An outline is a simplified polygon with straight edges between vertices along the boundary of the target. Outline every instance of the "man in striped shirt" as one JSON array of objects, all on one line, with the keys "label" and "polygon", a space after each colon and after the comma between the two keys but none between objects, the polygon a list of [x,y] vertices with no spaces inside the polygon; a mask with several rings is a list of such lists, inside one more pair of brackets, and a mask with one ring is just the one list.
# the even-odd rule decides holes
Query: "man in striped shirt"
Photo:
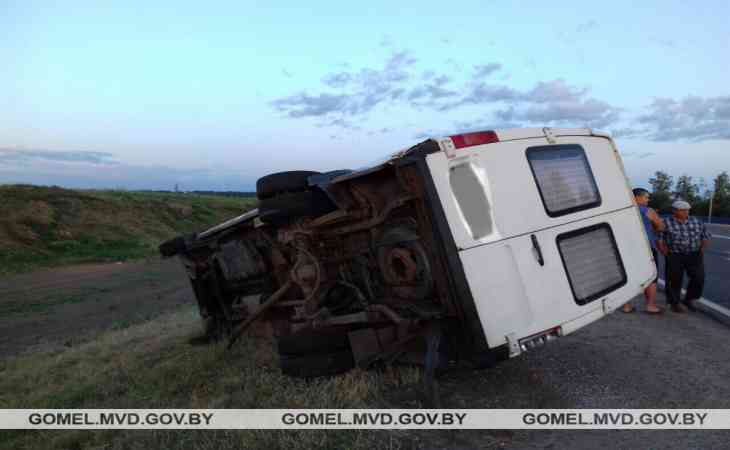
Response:
[{"label": "man in striped shirt", "polygon": [[704,224],[696,218],[689,216],[690,204],[684,201],[679,200],[672,203],[672,217],[665,220],[665,229],[658,236],[657,246],[661,253],[665,255],[667,280],[666,285],[667,301],[674,312],[680,313],[687,311],[680,302],[680,295],[685,271],[689,278],[687,290],[683,304],[692,311],[696,310],[693,302],[701,297],[704,286],[705,273],[703,259],[704,251],[709,244],[711,237]]}]

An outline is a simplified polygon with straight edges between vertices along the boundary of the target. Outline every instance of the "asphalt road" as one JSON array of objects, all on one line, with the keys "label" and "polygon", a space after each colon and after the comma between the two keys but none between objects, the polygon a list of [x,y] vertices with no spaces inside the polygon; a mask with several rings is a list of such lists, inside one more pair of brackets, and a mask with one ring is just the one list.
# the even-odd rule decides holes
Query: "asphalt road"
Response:
[{"label": "asphalt road", "polygon": [[[730,225],[707,225],[708,229],[712,233],[713,237],[711,245],[707,250],[705,256],[705,267],[706,275],[705,288],[703,296],[707,299],[724,306],[730,309]],[[660,278],[664,279],[664,266],[663,257],[660,256],[660,265],[659,270]]]},{"label": "asphalt road", "polygon": [[[492,369],[477,371],[464,370],[447,373],[439,379],[443,408],[547,408],[709,409],[730,407],[730,360],[727,356],[727,341],[730,336],[730,328],[701,313],[678,314],[668,311],[660,315],[641,313],[643,300],[640,296],[633,300],[639,311],[629,314],[618,311],[550,344],[504,362]],[[588,449],[729,449],[728,431],[724,430],[463,430],[449,433],[435,433],[408,431],[420,440],[418,448],[433,449],[583,450]],[[382,407],[415,407],[402,400]],[[664,303],[664,295],[660,292],[659,301]]]}]

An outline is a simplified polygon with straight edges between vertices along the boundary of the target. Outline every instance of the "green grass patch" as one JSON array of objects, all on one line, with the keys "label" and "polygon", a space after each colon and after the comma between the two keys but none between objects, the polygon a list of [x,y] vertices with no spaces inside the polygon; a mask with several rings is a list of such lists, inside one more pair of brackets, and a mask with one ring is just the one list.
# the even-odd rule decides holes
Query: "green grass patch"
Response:
[{"label": "green grass patch", "polygon": [[156,255],[157,250],[153,243],[140,241],[133,238],[105,240],[88,236],[84,236],[77,240],[57,241],[48,242],[44,248],[11,248],[0,250],[0,273],[20,273],[39,268],[71,264],[94,262],[110,262],[134,260]]},{"label": "green grass patch", "polygon": [[131,322],[127,320],[119,320],[112,323],[111,328],[113,330],[122,330],[130,327],[131,326]]},{"label": "green grass patch", "polygon": [[[36,354],[0,360],[0,408],[362,408],[383,406],[385,392],[416,385],[421,381],[421,371],[414,368],[396,368],[381,372],[356,370],[340,376],[306,381],[285,377],[279,370],[270,339],[247,337],[228,352],[224,344],[209,346],[191,346],[187,341],[199,333],[199,320],[195,308],[187,308],[147,323],[112,331],[95,341],[54,353]],[[343,449],[404,448],[396,435],[363,430],[338,431],[164,431],[19,431],[4,435],[7,448],[28,449],[103,448],[108,449],[187,448],[233,449],[238,448],[300,449],[319,448]]]},{"label": "green grass patch", "polygon": [[14,314],[45,313],[57,306],[69,304],[76,304],[94,300],[99,298],[95,295],[103,291],[95,288],[87,288],[73,293],[59,293],[50,295],[41,299],[27,300],[29,299],[9,300],[0,303],[0,315],[6,316]]},{"label": "green grass patch", "polygon": [[59,188],[22,185],[0,186],[0,205],[4,214],[0,218],[0,274],[27,272],[38,268],[89,262],[127,261],[157,255],[157,246],[163,241],[180,234],[202,230],[238,215],[255,206],[255,199],[191,194],[123,191],[78,191]]}]

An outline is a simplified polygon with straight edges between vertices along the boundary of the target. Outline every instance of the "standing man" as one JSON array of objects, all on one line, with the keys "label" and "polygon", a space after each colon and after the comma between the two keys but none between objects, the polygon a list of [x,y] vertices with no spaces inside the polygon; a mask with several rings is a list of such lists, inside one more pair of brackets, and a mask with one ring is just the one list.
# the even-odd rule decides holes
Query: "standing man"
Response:
[{"label": "standing man", "polygon": [[690,204],[685,201],[677,200],[672,205],[672,216],[665,221],[665,229],[659,236],[657,244],[660,251],[665,255],[667,279],[666,284],[667,300],[673,312],[681,313],[687,311],[680,302],[680,296],[684,273],[688,275],[689,281],[684,301],[685,306],[692,311],[696,311],[693,301],[701,297],[704,285],[705,274],[703,258],[704,252],[709,244],[711,237],[704,224],[696,218],[689,216]]},{"label": "standing man", "polygon": [[[636,203],[639,207],[645,229],[650,245],[655,264],[658,262],[657,247],[657,233],[664,231],[665,227],[664,222],[654,210],[648,207],[650,195],[646,189],[636,187],[633,191]],[[644,291],[646,302],[646,312],[650,314],[658,314],[663,311],[656,305],[657,277]],[[624,305],[623,312],[630,313],[635,309],[630,302]]]}]

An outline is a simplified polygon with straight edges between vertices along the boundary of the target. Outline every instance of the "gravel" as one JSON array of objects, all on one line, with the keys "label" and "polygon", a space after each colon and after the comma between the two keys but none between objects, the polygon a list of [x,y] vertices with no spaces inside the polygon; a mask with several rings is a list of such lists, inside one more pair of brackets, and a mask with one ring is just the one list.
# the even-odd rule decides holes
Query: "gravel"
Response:
[{"label": "gravel", "polygon": [[[493,369],[478,371],[454,371],[443,376],[440,380],[443,408],[700,408],[730,408],[730,359],[727,352],[730,329],[700,313],[675,314],[667,309],[663,315],[655,316],[640,312],[625,314],[619,311],[575,333],[539,349],[505,362]],[[458,433],[419,435],[418,442],[428,442],[422,448],[542,448],[553,449],[620,448],[662,448],[667,449],[728,448],[728,431],[649,430],[645,431],[624,430],[474,431]],[[660,293],[660,305],[665,301]]]}]

